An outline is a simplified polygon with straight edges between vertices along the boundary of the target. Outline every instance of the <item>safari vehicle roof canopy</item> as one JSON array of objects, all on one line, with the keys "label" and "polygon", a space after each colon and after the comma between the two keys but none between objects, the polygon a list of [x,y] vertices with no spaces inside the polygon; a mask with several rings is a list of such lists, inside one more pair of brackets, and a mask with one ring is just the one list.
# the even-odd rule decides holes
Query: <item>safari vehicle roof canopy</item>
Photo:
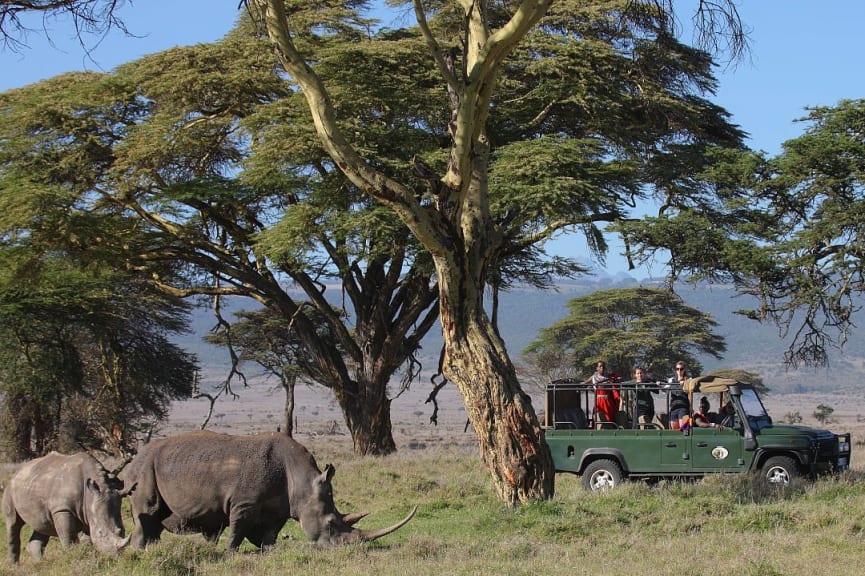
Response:
[{"label": "safari vehicle roof canopy", "polygon": [[726,377],[717,376],[717,375],[708,374],[692,378],[686,379],[683,386],[683,390],[690,394],[697,393],[726,393],[732,385],[742,384],[738,380]]}]

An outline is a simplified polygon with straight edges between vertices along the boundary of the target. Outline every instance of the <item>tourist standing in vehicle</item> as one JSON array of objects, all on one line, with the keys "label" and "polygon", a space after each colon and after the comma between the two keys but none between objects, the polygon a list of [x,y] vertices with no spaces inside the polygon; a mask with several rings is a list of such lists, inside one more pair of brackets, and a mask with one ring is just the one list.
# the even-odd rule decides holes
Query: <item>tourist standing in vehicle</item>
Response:
[{"label": "tourist standing in vehicle", "polygon": [[643,368],[639,366],[634,369],[634,379],[638,384],[636,392],[636,408],[637,422],[641,424],[651,423],[653,421],[655,414],[654,400],[652,394],[658,395],[658,388],[657,383],[647,380],[647,376]]},{"label": "tourist standing in vehicle", "polygon": [[593,384],[595,391],[595,413],[596,425],[599,429],[603,423],[611,423],[615,421],[615,415],[620,403],[620,394],[618,389],[606,374],[605,365],[605,361],[599,361],[596,365],[595,373],[584,381],[584,384]]},{"label": "tourist standing in vehicle", "polygon": [[690,427],[690,402],[686,393],[683,388],[687,375],[686,364],[681,360],[676,363],[675,368],[676,375],[668,380],[668,387],[670,390],[670,399],[669,428],[675,430],[682,430]]}]

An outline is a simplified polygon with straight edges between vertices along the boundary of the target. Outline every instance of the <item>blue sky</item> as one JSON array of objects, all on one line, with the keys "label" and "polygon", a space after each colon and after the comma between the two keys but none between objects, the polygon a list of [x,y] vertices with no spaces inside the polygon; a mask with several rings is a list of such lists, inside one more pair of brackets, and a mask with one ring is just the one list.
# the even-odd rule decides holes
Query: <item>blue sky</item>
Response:
[{"label": "blue sky", "polygon": [[[861,0],[831,0],[823,3],[810,0],[742,0],[739,4],[740,14],[750,32],[751,52],[749,58],[735,66],[718,69],[720,87],[714,101],[732,113],[734,122],[751,135],[749,146],[776,155],[782,143],[801,134],[804,126],[793,121],[805,115],[805,106],[832,106],[842,99],[865,98],[865,81],[861,61],[865,48],[862,32],[865,21],[865,3]],[[48,22],[51,43],[41,33],[31,34],[27,39],[29,47],[18,52],[0,51],[0,92],[64,72],[83,69],[108,71],[120,64],[173,46],[218,40],[234,25],[237,1],[195,0],[139,0],[124,7],[121,14],[135,38],[113,33],[96,45],[96,38],[86,38],[85,42],[92,50],[89,58],[73,36],[68,21]],[[383,22],[395,27],[413,22],[411,12],[382,13]],[[584,250],[575,239],[563,239],[554,244],[554,249],[571,253]],[[615,255],[615,247],[607,262],[607,272],[617,272],[626,269],[623,260]],[[682,10],[680,16],[685,26],[689,21],[688,7],[694,5],[695,0],[683,0],[675,4]],[[41,28],[40,19],[30,19],[31,28]]]}]

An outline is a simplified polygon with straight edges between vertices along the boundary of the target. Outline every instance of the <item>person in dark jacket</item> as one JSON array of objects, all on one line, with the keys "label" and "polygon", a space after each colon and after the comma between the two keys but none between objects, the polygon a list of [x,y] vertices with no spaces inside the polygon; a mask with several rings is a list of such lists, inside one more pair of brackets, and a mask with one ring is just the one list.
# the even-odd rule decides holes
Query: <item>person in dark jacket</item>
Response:
[{"label": "person in dark jacket", "polygon": [[667,387],[671,390],[670,399],[669,428],[675,430],[684,430],[690,428],[690,402],[686,392],[682,389],[687,377],[687,373],[686,364],[680,360],[675,365],[676,376],[669,379]]},{"label": "person in dark jacket", "polygon": [[[638,384],[636,392],[636,408],[637,422],[641,424],[651,423],[653,421],[655,414],[654,400],[652,394],[658,395],[658,384],[649,380],[647,375],[642,367],[639,366],[634,369],[634,379]],[[643,383],[643,387],[638,385]]]}]

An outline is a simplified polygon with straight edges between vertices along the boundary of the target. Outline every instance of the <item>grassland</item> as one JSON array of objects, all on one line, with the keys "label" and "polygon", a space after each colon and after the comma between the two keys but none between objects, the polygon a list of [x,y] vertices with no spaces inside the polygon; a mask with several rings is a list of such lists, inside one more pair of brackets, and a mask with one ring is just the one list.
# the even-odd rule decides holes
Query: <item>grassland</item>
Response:
[{"label": "grassland", "polygon": [[[20,567],[0,566],[0,574],[51,575],[229,576],[277,574],[400,575],[637,575],[728,574],[761,576],[818,574],[857,575],[865,572],[865,473],[858,467],[841,477],[798,483],[785,490],[768,490],[748,477],[713,477],[697,482],[632,483],[608,494],[585,494],[574,476],[559,475],[554,500],[515,509],[504,508],[493,495],[475,449],[453,445],[407,450],[385,458],[356,458],[347,443],[319,438],[306,441],[320,463],[331,462],[338,469],[333,483],[338,507],[344,512],[362,510],[373,512],[359,527],[376,528],[393,523],[417,504],[418,514],[405,528],[376,542],[337,549],[318,549],[310,545],[294,521],[287,524],[275,549],[264,554],[247,544],[234,554],[204,542],[202,537],[165,535],[162,542],[144,551],[128,550],[118,557],[100,556],[91,546],[64,549],[52,539],[43,562],[37,565],[24,552]],[[9,477],[8,467],[0,481]]]}]

